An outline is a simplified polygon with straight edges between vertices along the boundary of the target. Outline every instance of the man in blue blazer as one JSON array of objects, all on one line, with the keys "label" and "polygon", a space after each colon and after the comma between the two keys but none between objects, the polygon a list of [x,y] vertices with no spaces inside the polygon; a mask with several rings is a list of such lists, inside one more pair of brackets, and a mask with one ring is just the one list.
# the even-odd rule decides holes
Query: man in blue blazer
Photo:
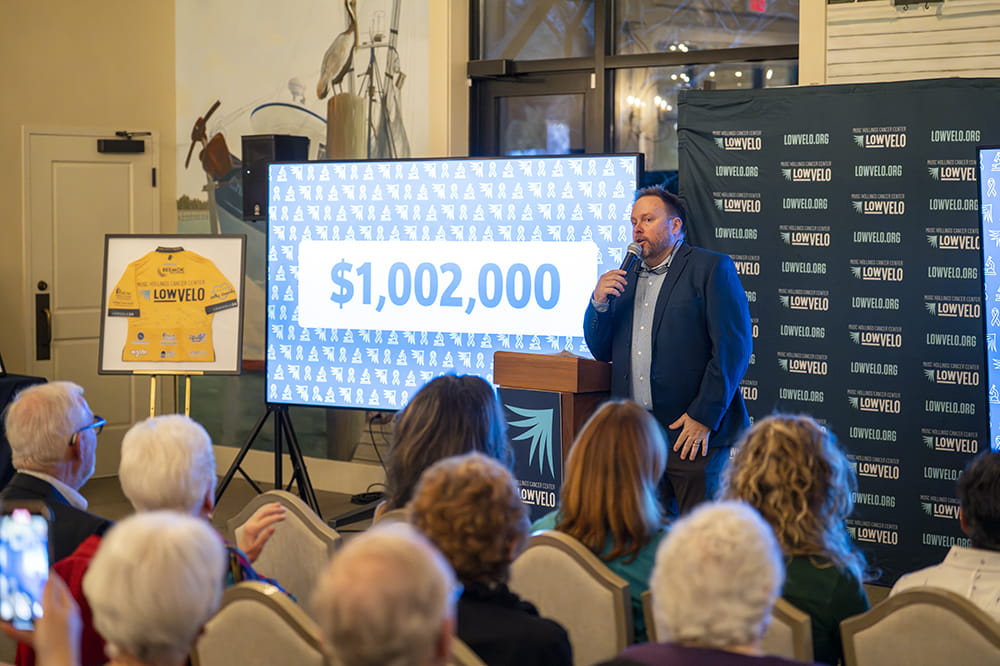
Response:
[{"label": "man in blue blazer", "polygon": [[667,432],[672,450],[661,486],[664,502],[671,513],[684,513],[703,500],[712,498],[731,445],[750,420],[738,385],[748,366],[753,344],[747,298],[730,257],[685,244],[686,211],[677,197],[659,186],[639,190],[631,214],[634,241],[641,246],[642,264],[638,274],[613,269],[600,277],[585,315],[585,340],[596,359],[612,362],[612,396],[631,398],[651,411]]},{"label": "man in blue blazer", "polygon": [[52,520],[50,530],[52,562],[68,557],[89,535],[101,535],[111,524],[109,520],[87,512],[88,502],[77,490],[93,475],[96,458],[97,437],[106,421],[94,415],[83,395],[83,388],[71,382],[58,381],[34,385],[21,391],[7,409],[5,416],[6,433],[11,446],[13,463],[17,472],[0,494],[0,501],[14,505],[23,500],[41,501],[48,507]]}]

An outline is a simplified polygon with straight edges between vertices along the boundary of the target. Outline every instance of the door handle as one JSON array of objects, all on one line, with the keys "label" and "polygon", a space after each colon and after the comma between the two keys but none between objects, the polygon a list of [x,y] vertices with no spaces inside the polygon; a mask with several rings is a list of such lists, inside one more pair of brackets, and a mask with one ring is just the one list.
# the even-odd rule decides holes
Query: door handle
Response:
[{"label": "door handle", "polygon": [[50,307],[50,295],[47,293],[37,293],[35,296],[35,319],[36,341],[36,360],[43,361],[51,359],[52,325],[52,319]]}]

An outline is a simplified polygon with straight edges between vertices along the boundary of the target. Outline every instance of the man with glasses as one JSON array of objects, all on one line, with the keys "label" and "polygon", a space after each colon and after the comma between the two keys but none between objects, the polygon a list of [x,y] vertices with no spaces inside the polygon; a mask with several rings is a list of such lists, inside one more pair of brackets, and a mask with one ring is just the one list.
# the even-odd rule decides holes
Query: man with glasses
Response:
[{"label": "man with glasses", "polygon": [[686,214],[680,199],[658,186],[639,190],[631,212],[633,241],[641,246],[642,265],[638,275],[612,269],[599,278],[584,319],[585,342],[596,359],[612,362],[612,396],[632,399],[651,411],[668,435],[671,449],[660,490],[666,508],[672,514],[685,513],[702,501],[713,498],[730,447],[750,420],[738,385],[748,367],[752,349],[752,332],[747,299],[731,257],[688,245],[686,238]]},{"label": "man with glasses", "polygon": [[103,533],[111,524],[108,520],[87,512],[88,502],[78,491],[95,471],[97,437],[107,421],[94,415],[83,396],[83,388],[71,382],[60,381],[31,386],[21,391],[7,409],[5,417],[6,434],[11,447],[13,464],[17,472],[0,495],[3,501],[36,500],[44,502],[51,513],[52,523],[50,534],[53,562],[69,555],[90,535]]}]

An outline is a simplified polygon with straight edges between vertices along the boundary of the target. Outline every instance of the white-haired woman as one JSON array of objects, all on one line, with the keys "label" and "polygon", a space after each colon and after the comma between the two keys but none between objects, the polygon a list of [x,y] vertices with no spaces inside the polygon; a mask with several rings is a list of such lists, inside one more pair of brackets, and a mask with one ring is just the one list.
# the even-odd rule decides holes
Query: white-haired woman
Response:
[{"label": "white-haired woman", "polygon": [[83,589],[92,609],[94,625],[106,640],[111,666],[183,666],[204,623],[217,611],[222,593],[226,559],[225,547],[209,524],[193,517],[167,511],[137,514],[124,520],[107,533],[84,578]]},{"label": "white-haired woman", "polygon": [[632,645],[608,665],[643,664],[653,666],[784,666],[801,663],[774,656],[761,656],[760,644],[784,579],[784,566],[781,551],[771,529],[753,508],[743,502],[721,502],[701,505],[685,518],[675,523],[658,549],[651,582],[654,604],[654,619],[659,635],[667,642]]}]

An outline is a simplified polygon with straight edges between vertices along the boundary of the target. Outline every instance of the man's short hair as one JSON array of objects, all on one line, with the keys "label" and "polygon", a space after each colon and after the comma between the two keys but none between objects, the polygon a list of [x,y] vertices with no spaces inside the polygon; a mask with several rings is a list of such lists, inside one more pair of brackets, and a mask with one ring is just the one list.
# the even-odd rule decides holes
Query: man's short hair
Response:
[{"label": "man's short hair", "polygon": [[973,546],[982,549],[1000,551],[1000,452],[986,451],[972,460],[958,480],[957,491],[967,531]]},{"label": "man's short hair", "polygon": [[6,434],[11,447],[13,466],[17,469],[38,469],[53,465],[63,460],[70,440],[75,432],[86,425],[91,416],[85,404],[82,387],[72,382],[58,381],[33,385],[19,392],[6,410],[5,419]]},{"label": "man's short hair", "polygon": [[203,625],[218,609],[222,592],[227,558],[222,539],[205,520],[173,512],[162,511],[136,514],[120,522],[106,534],[83,579],[83,590],[92,610],[94,627],[105,638],[109,656],[129,655],[145,663],[166,666],[184,661]]},{"label": "man's short hair", "polygon": [[164,415],[150,418],[136,424],[126,433],[122,441],[119,471],[120,482],[124,493],[137,511],[169,509],[189,514],[197,514],[207,494],[214,495],[216,480],[215,459],[210,436],[201,425],[184,415]]},{"label": "man's short hair", "polygon": [[320,580],[313,602],[320,625],[331,652],[341,666],[421,666],[432,659],[447,621],[454,617],[454,601],[455,579],[450,567],[441,554],[409,524],[391,523],[376,526],[349,541],[334,557]]},{"label": "man's short hair", "polygon": [[657,185],[643,188],[638,190],[635,195],[635,201],[643,197],[652,196],[659,198],[666,204],[673,215],[681,219],[682,223],[682,229],[686,230],[687,220],[686,208],[678,196],[670,192],[661,186]]},{"label": "man's short hair", "polygon": [[658,549],[651,579],[656,627],[668,641],[721,649],[729,646],[754,644],[764,635],[774,604],[784,580],[784,564],[777,541],[768,525],[753,508],[743,502],[725,501],[702,505],[672,527]]}]

